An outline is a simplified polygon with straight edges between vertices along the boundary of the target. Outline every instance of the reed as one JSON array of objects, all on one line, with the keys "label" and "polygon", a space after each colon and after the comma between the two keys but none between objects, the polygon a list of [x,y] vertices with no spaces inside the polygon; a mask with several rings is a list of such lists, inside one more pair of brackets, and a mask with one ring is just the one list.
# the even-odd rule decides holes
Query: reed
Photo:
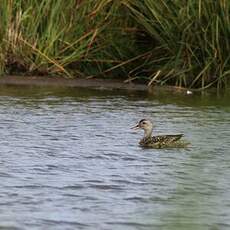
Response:
[{"label": "reed", "polygon": [[89,77],[102,76],[106,77],[111,76],[127,78],[131,81],[137,79],[153,84],[167,84],[204,89],[210,87],[222,88],[228,85],[230,72],[230,4],[229,0],[214,1],[210,0],[177,0],[173,1],[161,0],[124,0],[120,1],[104,0],[70,0],[66,1],[60,0],[1,0],[0,9],[0,74],[24,74],[55,75],[59,74],[66,77],[72,77],[85,76]]},{"label": "reed", "polygon": [[230,75],[230,4],[228,0],[215,1],[209,0],[191,0],[185,1],[177,0],[173,1],[159,0],[130,0],[122,2],[132,12],[134,19],[138,22],[141,29],[147,35],[149,43],[147,49],[151,50],[151,56],[145,64],[152,83],[157,81],[161,84],[167,83],[179,86],[202,88],[203,89],[212,86],[221,87],[227,84],[227,81]]},{"label": "reed", "polygon": [[[28,74],[61,74],[68,77],[77,76],[81,76],[100,73],[105,69],[110,68],[114,63],[121,62],[123,53],[127,52],[127,48],[121,51],[122,43],[123,36],[118,29],[125,25],[118,17],[117,14],[119,5],[109,0],[92,0],[84,1],[69,0],[68,2],[61,0],[43,0],[39,1],[33,0],[1,0],[0,9],[0,49],[1,53],[0,60],[0,67],[1,72],[20,72]],[[89,72],[89,62],[91,67]]]}]

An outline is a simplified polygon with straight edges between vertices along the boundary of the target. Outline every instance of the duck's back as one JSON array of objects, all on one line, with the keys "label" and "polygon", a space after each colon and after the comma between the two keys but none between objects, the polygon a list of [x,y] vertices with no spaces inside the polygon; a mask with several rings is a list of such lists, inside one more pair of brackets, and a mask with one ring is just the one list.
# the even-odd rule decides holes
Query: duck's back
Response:
[{"label": "duck's back", "polygon": [[153,136],[151,139],[151,140],[153,143],[162,142],[162,143],[165,142],[165,143],[178,141],[183,135],[184,134],[177,134],[175,135],[167,135]]},{"label": "duck's back", "polygon": [[145,139],[145,138],[142,139],[139,144],[142,146],[147,147],[161,148],[168,147],[174,147],[174,144],[176,147],[179,141],[180,143],[180,140],[183,135],[184,134],[178,134],[174,135],[166,135],[154,136],[150,138]]}]

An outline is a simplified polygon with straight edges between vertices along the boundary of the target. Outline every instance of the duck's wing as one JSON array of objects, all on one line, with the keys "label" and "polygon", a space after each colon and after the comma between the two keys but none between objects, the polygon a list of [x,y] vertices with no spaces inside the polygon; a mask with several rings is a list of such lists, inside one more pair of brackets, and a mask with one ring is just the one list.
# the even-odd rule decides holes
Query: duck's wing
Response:
[{"label": "duck's wing", "polygon": [[183,135],[184,134],[177,134],[175,135],[166,135],[154,136],[152,137],[152,141],[155,143],[159,142],[161,143],[165,142],[163,143],[167,142],[166,143],[178,141]]}]

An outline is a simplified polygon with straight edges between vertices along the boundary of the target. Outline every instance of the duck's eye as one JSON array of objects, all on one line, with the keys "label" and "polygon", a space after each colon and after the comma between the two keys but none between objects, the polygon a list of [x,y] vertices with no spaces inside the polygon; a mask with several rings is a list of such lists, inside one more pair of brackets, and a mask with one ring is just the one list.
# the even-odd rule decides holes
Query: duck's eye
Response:
[{"label": "duck's eye", "polygon": [[142,124],[146,124],[146,122],[142,122]]}]

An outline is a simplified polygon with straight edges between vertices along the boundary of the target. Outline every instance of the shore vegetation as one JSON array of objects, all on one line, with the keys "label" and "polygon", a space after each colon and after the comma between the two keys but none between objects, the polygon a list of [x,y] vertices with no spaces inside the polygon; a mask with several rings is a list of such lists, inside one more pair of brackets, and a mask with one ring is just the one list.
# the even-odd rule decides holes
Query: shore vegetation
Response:
[{"label": "shore vegetation", "polygon": [[125,82],[132,81],[144,82],[150,85],[156,84],[161,85],[167,84],[182,87],[202,89],[213,87],[220,89],[229,87],[230,69],[230,0],[215,1],[209,0],[177,0],[173,1],[163,0],[123,0],[119,1],[105,0],[70,0],[66,1],[60,0],[1,0],[0,9],[0,75],[60,75],[68,78],[85,77],[123,78]]}]

